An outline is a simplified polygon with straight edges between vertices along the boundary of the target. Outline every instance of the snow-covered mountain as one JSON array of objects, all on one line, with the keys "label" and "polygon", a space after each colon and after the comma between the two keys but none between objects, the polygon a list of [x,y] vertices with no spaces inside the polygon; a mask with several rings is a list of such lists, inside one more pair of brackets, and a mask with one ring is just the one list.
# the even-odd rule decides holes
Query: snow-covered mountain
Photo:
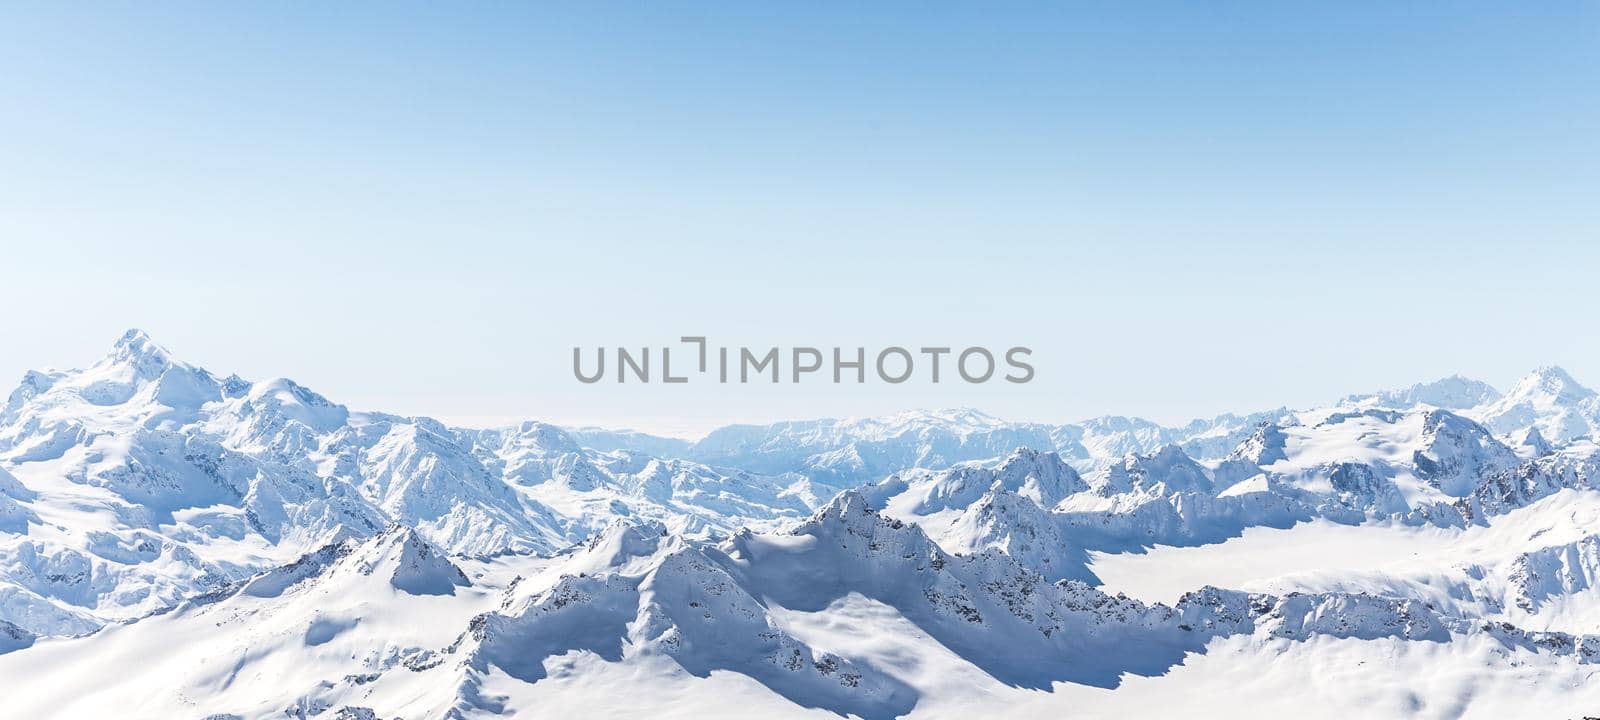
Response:
[{"label": "snow-covered mountain", "polygon": [[[1600,401],[1560,369],[1540,369],[1504,394],[1461,377],[1343,399],[1326,407],[1219,416],[1172,427],[1114,415],[1071,424],[1012,423],[972,410],[916,411],[889,417],[724,427],[695,442],[597,428],[565,429],[535,420],[496,429],[462,429],[425,418],[352,410],[292,381],[219,375],[179,359],[136,330],[88,368],[29,372],[0,410],[0,677],[13,679],[5,707],[22,716],[228,717],[484,717],[516,714],[921,717],[1151,714],[1171,699],[1254,672],[1238,703],[1199,716],[1439,716],[1567,711],[1600,702],[1587,677],[1600,653],[1600,449],[1593,434]],[[1343,668],[1333,685],[1320,667]]]},{"label": "snow-covered mountain", "polygon": [[1560,367],[1541,367],[1518,381],[1505,396],[1471,409],[1469,413],[1497,432],[1510,433],[1533,428],[1550,441],[1560,443],[1593,433],[1600,424],[1600,394],[1581,385]]},{"label": "snow-covered mountain", "polygon": [[511,551],[553,551],[590,535],[616,517],[656,518],[693,537],[808,513],[803,480],[719,471],[682,460],[659,460],[628,451],[587,450],[558,428],[537,422],[491,431],[454,429],[430,419],[351,411],[288,379],[249,382],[232,375],[224,378],[176,359],[142,333],[131,331],[103,358],[84,370],[29,372],[0,415],[0,571],[0,618],[41,635],[86,633],[106,621],[135,618],[344,537],[373,535],[392,522],[410,527],[449,552],[477,555]]},{"label": "snow-covered mountain", "polygon": [[1395,408],[1411,408],[1426,406],[1452,410],[1466,410],[1497,401],[1501,397],[1500,393],[1487,383],[1456,375],[1434,381],[1415,384],[1406,388],[1366,394],[1352,395],[1345,399],[1344,404],[1372,407]]},{"label": "snow-covered mountain", "polygon": [[[1426,663],[1493,669],[1563,678],[1600,660],[1600,637],[1471,621],[1425,602],[1360,591],[1264,593],[1200,587],[1170,605],[1114,596],[1075,580],[1048,581],[998,550],[952,556],[913,525],[881,516],[858,494],[844,493],[808,519],[772,533],[742,532],[716,543],[690,541],[655,523],[618,523],[584,544],[551,559],[517,555],[452,562],[413,531],[396,527],[361,541],[347,539],[163,613],[82,638],[45,640],[0,657],[0,673],[28,690],[8,696],[8,710],[25,715],[167,717],[482,717],[544,713],[619,716],[654,706],[670,714],[809,716],[816,712],[856,717],[943,716],[984,709],[992,716],[1031,716],[1060,687],[1059,702],[1085,707],[1073,687],[1099,690],[1087,704],[1105,714],[1140,705],[1144,695],[1115,690],[1137,678],[1160,678],[1213,652],[1273,655],[1315,647],[1336,658],[1378,643],[1386,661],[1344,667],[1351,688]],[[1306,709],[1310,717],[1336,717],[1356,709],[1382,716],[1390,707],[1354,692],[1339,703]],[[1592,685],[1576,683],[1565,699],[1594,701]],[[1481,704],[1512,700],[1485,683]]]}]

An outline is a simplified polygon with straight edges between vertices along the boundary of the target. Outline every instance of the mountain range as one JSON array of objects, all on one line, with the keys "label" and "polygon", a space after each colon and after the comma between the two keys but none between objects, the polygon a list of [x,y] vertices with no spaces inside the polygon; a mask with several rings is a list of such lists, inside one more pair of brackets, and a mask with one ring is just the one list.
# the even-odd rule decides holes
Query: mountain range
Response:
[{"label": "mountain range", "polygon": [[456,428],[428,418],[352,410],[288,379],[248,380],[186,364],[137,330],[85,369],[29,371],[0,409],[0,677],[10,678],[6,706],[23,716],[423,718],[564,715],[953,717],[960,714],[1142,716],[1188,702],[1206,687],[1252,677],[1232,703],[1192,704],[1194,716],[1433,717],[1600,713],[1600,689],[1585,681],[1600,653],[1600,397],[1557,367],[1539,368],[1504,392],[1462,376],[1337,400],[1322,407],[1228,414],[1175,426],[1119,416],[1059,425],[1009,422],[969,409],[723,427],[695,441],[531,421],[495,429]]}]

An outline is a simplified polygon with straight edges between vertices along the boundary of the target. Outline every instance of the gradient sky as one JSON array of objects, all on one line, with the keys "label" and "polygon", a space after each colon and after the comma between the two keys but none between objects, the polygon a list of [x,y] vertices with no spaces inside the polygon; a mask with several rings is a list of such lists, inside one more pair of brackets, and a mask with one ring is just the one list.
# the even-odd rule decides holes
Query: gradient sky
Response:
[{"label": "gradient sky", "polygon": [[[0,13],[0,379],[37,367],[88,365],[127,327],[141,327],[188,361],[255,379],[288,375],[348,405],[482,423],[528,417],[689,434],[720,423],[970,405],[1008,418],[1064,421],[1113,412],[1165,420],[1314,402],[1458,372],[1505,386],[1536,364],[1560,364],[1595,385],[1600,374],[1600,2],[1100,2],[1096,3],[381,3],[18,3]],[[1033,384],[761,387],[579,385],[569,371],[573,345],[661,345],[687,333],[734,345],[1031,345],[1039,375]]]}]

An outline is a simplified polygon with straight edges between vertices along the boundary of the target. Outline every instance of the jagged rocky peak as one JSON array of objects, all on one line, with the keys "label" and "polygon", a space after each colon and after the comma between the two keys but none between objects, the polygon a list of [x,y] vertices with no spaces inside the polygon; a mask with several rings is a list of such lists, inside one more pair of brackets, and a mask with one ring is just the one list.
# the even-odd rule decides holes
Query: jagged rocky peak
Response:
[{"label": "jagged rocky peak", "polygon": [[1102,493],[1135,491],[1165,494],[1181,492],[1212,492],[1212,481],[1205,469],[1176,445],[1169,443],[1148,454],[1128,454],[1121,461],[1106,468],[1098,477],[1097,489]]},{"label": "jagged rocky peak", "polygon": [[1266,466],[1287,459],[1286,451],[1287,439],[1281,428],[1276,423],[1266,422],[1259,425],[1253,433],[1247,438],[1230,454],[1228,459],[1247,461],[1256,466]]},{"label": "jagged rocky peak", "polygon": [[1545,456],[1554,451],[1554,447],[1548,442],[1538,428],[1532,426],[1513,432],[1508,437],[1510,447],[1520,456],[1524,458],[1536,458]]},{"label": "jagged rocky peak", "polygon": [[587,540],[575,563],[580,571],[592,572],[609,567],[619,567],[634,559],[649,557],[657,553],[671,536],[666,526],[662,523],[654,521],[635,521],[620,519],[612,521],[604,530]]},{"label": "jagged rocky peak", "polygon": [[1015,493],[1043,506],[1053,506],[1067,496],[1088,489],[1087,483],[1054,452],[1043,452],[1027,447],[1018,447],[1000,460],[964,462],[942,470],[913,469],[892,477],[877,485],[864,489],[871,495],[870,500],[883,505],[892,502],[902,511],[917,515],[966,508],[992,489]]},{"label": "jagged rocky peak", "polygon": [[1062,460],[1057,452],[1044,452],[1028,447],[1018,447],[996,468],[993,486],[1028,498],[1045,507],[1052,506],[1068,495],[1087,489],[1087,485],[1073,468]]},{"label": "jagged rocky peak", "polygon": [[230,398],[235,398],[244,396],[251,388],[253,384],[236,374],[231,374],[221,381],[222,389],[224,396]]},{"label": "jagged rocky peak", "polygon": [[146,378],[155,378],[176,362],[170,352],[158,344],[143,330],[129,328],[114,344],[110,353],[102,359],[101,364],[121,364],[133,369],[137,374]]},{"label": "jagged rocky peak", "polygon": [[383,559],[387,560],[392,557],[393,569],[389,582],[395,588],[414,595],[453,595],[456,587],[470,586],[470,582],[464,573],[438,548],[427,541],[415,530],[409,527],[396,525],[385,533],[392,538],[389,550]]},{"label": "jagged rocky peak", "polygon": [[1001,552],[1053,582],[1067,577],[1099,585],[1099,579],[1088,569],[1086,553],[1062,533],[1062,528],[1049,511],[1032,499],[998,488],[991,491],[963,512],[946,527],[935,533],[934,538],[941,548],[963,555],[972,555],[993,549]]},{"label": "jagged rocky peak", "polygon": [[385,578],[393,588],[414,595],[453,595],[456,588],[472,585],[465,573],[451,561],[445,552],[425,539],[418,531],[406,525],[394,524],[375,536],[364,540],[348,539],[343,541],[343,549],[334,552],[349,556],[339,565],[350,567],[361,574]]},{"label": "jagged rocky peak", "polygon": [[292,563],[271,568],[251,578],[238,587],[241,594],[258,597],[277,597],[293,589],[313,586],[327,587],[351,578],[380,578],[396,590],[413,595],[455,595],[455,588],[471,586],[470,580],[444,553],[411,527],[395,524],[372,536],[363,538],[343,533],[340,538],[302,556]]},{"label": "jagged rocky peak", "polygon": [[892,537],[899,536],[901,544],[931,545],[932,541],[915,525],[883,515],[872,507],[867,498],[854,490],[839,493],[810,517],[793,525],[787,530],[787,534],[796,536],[809,535],[838,539],[846,546],[856,545],[852,537],[868,539],[871,546],[876,547]]},{"label": "jagged rocky peak", "polygon": [[867,499],[855,490],[847,490],[836,495],[825,505],[814,512],[806,524],[842,524],[847,525],[860,524],[865,517],[868,524],[875,523],[878,514],[871,506]]}]

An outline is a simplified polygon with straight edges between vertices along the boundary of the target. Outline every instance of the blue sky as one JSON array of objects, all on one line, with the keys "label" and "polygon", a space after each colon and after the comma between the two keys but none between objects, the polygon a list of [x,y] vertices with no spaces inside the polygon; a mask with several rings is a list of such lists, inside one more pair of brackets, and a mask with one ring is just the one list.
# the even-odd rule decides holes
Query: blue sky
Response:
[{"label": "blue sky", "polygon": [[[451,4],[23,4],[0,10],[0,377],[92,361],[126,327],[142,327],[185,359],[258,379],[286,374],[350,405],[479,422],[525,417],[689,433],[718,423],[963,405],[1018,419],[1067,420],[1113,412],[1167,419],[1306,403],[1458,372],[1505,385],[1536,364],[1556,363],[1600,385],[1600,334],[1592,331],[1600,253],[1600,6],[1593,2],[899,4],[895,3]],[[579,385],[568,369],[572,345],[665,344],[686,333],[736,345],[1031,345],[1039,374],[1032,385],[742,388]]]}]

